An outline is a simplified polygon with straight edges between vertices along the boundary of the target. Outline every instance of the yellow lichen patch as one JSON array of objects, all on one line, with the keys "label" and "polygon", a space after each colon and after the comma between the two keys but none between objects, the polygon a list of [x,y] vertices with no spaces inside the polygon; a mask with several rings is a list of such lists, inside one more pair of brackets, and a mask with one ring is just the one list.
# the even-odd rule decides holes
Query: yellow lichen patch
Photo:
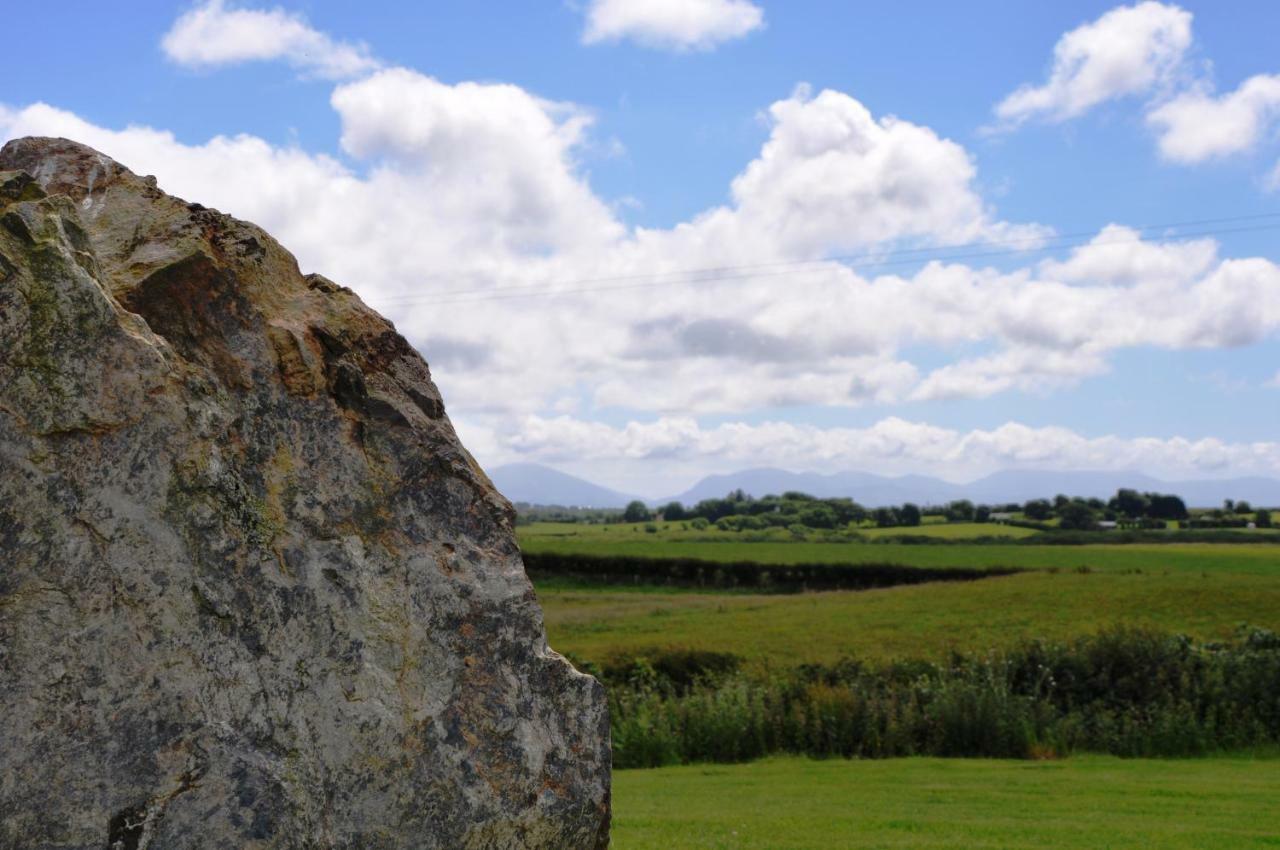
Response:
[{"label": "yellow lichen patch", "polygon": [[320,359],[297,329],[278,324],[268,326],[268,336],[275,354],[279,373],[286,390],[292,395],[306,397],[314,395],[326,385]]},{"label": "yellow lichen patch", "polygon": [[295,460],[288,446],[283,444],[278,444],[274,453],[265,470],[266,499],[269,520],[283,527],[286,523],[285,499],[296,468]]}]

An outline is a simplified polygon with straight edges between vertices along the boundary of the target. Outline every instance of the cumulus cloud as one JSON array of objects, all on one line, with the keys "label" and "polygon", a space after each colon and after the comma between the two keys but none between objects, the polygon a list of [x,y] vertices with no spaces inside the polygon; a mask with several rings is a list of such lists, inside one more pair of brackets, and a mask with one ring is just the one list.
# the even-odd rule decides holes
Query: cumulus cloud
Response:
[{"label": "cumulus cloud", "polygon": [[162,39],[161,45],[166,57],[180,65],[193,68],[209,68],[255,61],[283,60],[305,74],[336,80],[354,77],[375,70],[380,64],[364,45],[339,41],[311,27],[302,16],[279,9],[265,10],[232,8],[223,0],[208,0],[179,17]]},{"label": "cumulus cloud", "polygon": [[1245,81],[1234,91],[1217,97],[1204,86],[1181,94],[1149,112],[1147,120],[1157,133],[1160,152],[1168,160],[1183,163],[1196,163],[1207,159],[1251,150],[1258,144],[1267,129],[1280,115],[1280,75],[1257,75]]},{"label": "cumulus cloud", "polygon": [[[514,85],[465,82],[450,86],[418,72],[396,67],[335,88],[330,101],[341,120],[341,146],[351,157],[376,164],[370,184],[389,199],[420,205],[438,234],[455,240],[449,252],[460,257],[483,251],[540,255],[582,244],[609,242],[623,233],[606,204],[598,198],[576,171],[575,155],[591,122],[589,114],[575,106],[542,100]],[[397,190],[391,183],[403,181],[407,190]]]},{"label": "cumulus cloud", "polygon": [[501,442],[501,456],[561,463],[625,460],[623,466],[669,465],[674,469],[695,469],[700,473],[737,469],[766,457],[773,463],[796,469],[863,470],[895,474],[949,470],[954,476],[975,475],[1002,469],[1143,469],[1169,475],[1280,473],[1280,442],[1229,443],[1215,438],[1085,436],[1064,427],[1033,427],[1013,421],[992,429],[961,431],[887,416],[866,428],[820,427],[777,420],[759,423],[729,422],[706,428],[690,418],[670,417],[616,426],[564,416],[548,417],[531,416]]},{"label": "cumulus cloud", "polygon": [[1039,265],[1040,274],[1049,279],[1079,284],[1133,285],[1149,280],[1177,281],[1185,285],[1204,275],[1215,263],[1218,248],[1212,239],[1201,238],[1160,244],[1143,240],[1137,230],[1117,224],[1108,224],[1086,245],[1076,250],[1065,260],[1047,260]]},{"label": "cumulus cloud", "polygon": [[827,89],[815,96],[803,85],[788,98],[770,105],[771,134],[757,158],[731,183],[735,209],[708,213],[698,223],[702,229],[718,233],[734,228],[767,233],[788,253],[811,255],[820,251],[841,250],[908,237],[930,237],[933,241],[962,243],[987,238],[1034,237],[1044,232],[1034,228],[1015,228],[995,221],[974,187],[976,170],[969,154],[957,143],[940,137],[931,129],[889,115],[876,120],[865,106],[847,94]]},{"label": "cumulus cloud", "polygon": [[[241,135],[185,146],[168,133],[138,126],[111,131],[43,103],[0,112],[0,136],[51,134],[81,139],[145,173],[156,173],[163,188],[260,223],[298,254],[302,265],[353,286],[424,350],[454,409],[475,420],[586,406],[664,413],[729,414],[798,405],[863,406],[1053,390],[1107,371],[1112,353],[1132,347],[1199,348],[1251,345],[1280,330],[1280,269],[1265,259],[1221,259],[1214,241],[1148,242],[1126,227],[1110,226],[1065,258],[1009,271],[933,261],[911,275],[866,276],[838,262],[810,260],[836,248],[913,237],[935,242],[1008,231],[971,189],[972,164],[961,148],[918,127],[898,137],[846,95],[796,96],[775,104],[770,141],[734,183],[734,202],[669,229],[628,230],[591,188],[576,162],[590,123],[586,113],[503,84],[447,84],[397,68],[337,87],[331,100],[341,120],[342,146],[365,170],[361,173],[331,158]],[[790,180],[840,181],[859,197],[864,226],[836,192],[806,201]],[[654,278],[650,274],[746,263],[764,264],[738,273]],[[926,370],[903,352],[929,350],[944,363]],[[840,162],[821,179],[801,175]],[[883,159],[913,164],[885,171]],[[916,181],[930,189],[893,191]]]},{"label": "cumulus cloud", "polygon": [[[758,455],[797,465],[840,449],[848,434],[742,425],[706,430],[688,416],[754,414],[794,405],[868,406],[1054,390],[1108,370],[1113,352],[1133,347],[1195,348],[1249,345],[1280,331],[1280,270],[1268,260],[1222,258],[1214,241],[1152,242],[1117,224],[1062,259],[1005,270],[934,261],[907,275],[871,274],[827,258],[844,251],[881,252],[982,240],[1037,240],[1046,229],[1003,221],[980,195],[973,158],[958,144],[903,118],[875,115],[847,93],[801,89],[767,107],[768,139],[730,184],[730,200],[669,228],[628,228],[590,185],[583,162],[589,155],[593,116],[580,106],[550,101],[508,83],[443,82],[406,68],[386,68],[337,84],[331,95],[346,161],[244,134],[186,145],[161,128],[104,128],[46,103],[0,109],[0,137],[59,134],[89,143],[141,173],[155,173],[163,189],[259,223],[298,255],[301,265],[352,286],[426,354],[468,444],[488,460],[524,453],[545,459],[576,444],[537,441],[551,431],[614,446],[621,457],[684,456],[688,443],[719,456],[746,459],[727,448],[767,437],[799,448]],[[949,432],[896,420],[857,439],[883,453],[920,451],[932,459],[958,439]],[[656,415],[662,426],[636,425],[629,443],[589,417],[608,409],[610,418]]]},{"label": "cumulus cloud", "polygon": [[[1186,60],[1192,43],[1191,14],[1176,6],[1150,1],[1113,9],[1094,21],[1064,34],[1055,48],[1053,66],[1048,80],[1041,86],[1023,85],[996,105],[997,130],[1009,130],[1034,117],[1054,122],[1073,118],[1108,100],[1126,96],[1147,96],[1143,108],[1146,122],[1155,135],[1160,155],[1167,161],[1186,165],[1257,150],[1280,118],[1280,74],[1258,74],[1244,81],[1233,91],[1219,95],[1207,73],[1191,68]],[[1280,189],[1280,162],[1262,182],[1270,190]]]},{"label": "cumulus cloud", "polygon": [[1014,389],[1034,392],[1043,392],[1077,383],[1080,379],[1107,371],[1105,360],[1096,353],[1085,350],[1064,350],[1031,346],[1009,348],[995,355],[965,359],[937,368],[910,390],[909,399],[915,401],[928,401],[967,398],[985,398]]},{"label": "cumulus cloud", "polygon": [[[590,120],[581,109],[540,99],[512,85],[446,83],[396,68],[338,87],[333,94],[345,151],[366,168],[360,173],[334,159],[242,135],[186,146],[165,132],[139,127],[110,131],[42,103],[1,113],[0,136],[55,134],[81,139],[145,173],[156,173],[165,189],[257,221],[298,254],[303,266],[352,285],[438,363],[437,375],[456,410],[477,420],[578,406],[692,414],[728,414],[798,405],[864,406],[1054,390],[1107,370],[1111,353],[1132,347],[1197,348],[1248,345],[1280,329],[1280,270],[1268,260],[1223,260],[1211,240],[1153,243],[1115,225],[1062,259],[1008,272],[934,261],[913,274],[868,276],[834,261],[795,263],[841,247],[914,237],[936,242],[1007,231],[972,190],[972,164],[963,150],[923,129],[872,117],[846,94],[797,95],[774,105],[771,138],[734,183],[734,202],[672,228],[628,231],[591,188],[576,163]],[[855,212],[836,191],[810,200],[790,182],[840,182],[861,201]],[[740,274],[654,278],[650,274],[745,263],[765,264]],[[632,279],[641,274],[639,286],[593,292],[581,281]],[[924,348],[947,360],[927,371],[903,353]]]},{"label": "cumulus cloud", "polygon": [[1148,94],[1171,80],[1192,42],[1192,14],[1176,6],[1149,1],[1110,10],[1097,19],[1068,32],[1055,45],[1053,63],[1047,81],[1041,85],[1023,85],[995,106],[995,114],[1007,126],[1015,126],[1033,117],[1057,122],[1073,118],[1104,102],[1121,97]]},{"label": "cumulus cloud", "polygon": [[721,43],[742,37],[764,26],[763,9],[748,0],[591,0],[586,10],[586,21],[582,38],[584,43],[591,44],[629,39],[644,46],[677,51],[707,50]]}]

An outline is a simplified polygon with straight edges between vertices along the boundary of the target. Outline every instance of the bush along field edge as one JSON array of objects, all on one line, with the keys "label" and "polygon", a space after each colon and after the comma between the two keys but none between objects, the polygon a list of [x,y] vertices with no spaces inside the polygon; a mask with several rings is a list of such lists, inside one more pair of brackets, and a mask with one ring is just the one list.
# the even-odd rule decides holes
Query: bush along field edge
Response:
[{"label": "bush along field edge", "polygon": [[870,665],[853,660],[781,670],[747,670],[733,654],[676,648],[614,659],[604,665],[578,664],[604,681],[609,693],[615,768],[648,767],[697,762],[739,762],[776,754],[878,758],[906,756],[1055,758],[1086,751],[1133,757],[1181,757],[1244,751],[1273,753],[1280,744],[1280,635],[1264,629],[1242,627],[1235,640],[1200,643],[1184,636],[1120,628],[1062,643],[1031,641],[1004,652],[977,656],[955,654],[945,662],[909,661]]},{"label": "bush along field edge", "polygon": [[864,563],[858,564],[816,563],[776,564],[747,561],[722,562],[680,557],[654,558],[639,556],[525,552],[523,556],[527,575],[535,582],[552,579],[602,585],[636,585],[707,589],[737,589],[771,593],[791,593],[825,590],[863,590],[942,581],[968,581],[1010,575],[1023,571],[1013,567],[913,567],[890,563]]}]

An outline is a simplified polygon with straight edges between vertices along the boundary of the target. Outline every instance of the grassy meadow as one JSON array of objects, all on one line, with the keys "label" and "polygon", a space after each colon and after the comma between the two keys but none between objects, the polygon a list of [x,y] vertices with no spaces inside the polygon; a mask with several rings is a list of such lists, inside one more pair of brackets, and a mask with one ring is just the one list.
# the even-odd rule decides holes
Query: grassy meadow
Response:
[{"label": "grassy meadow", "polygon": [[964,542],[980,530],[1000,529],[1022,537],[1038,533],[1030,529],[975,524],[925,525],[916,530],[938,535],[940,544],[794,541],[745,542],[734,532],[671,529],[648,533],[642,524],[609,526],[542,523],[518,529],[525,551],[651,557],[687,557],[720,562],[747,560],[765,563],[893,563],[919,567],[1019,567],[1027,573],[972,582],[927,584],[863,591],[838,591],[787,595],[700,591],[652,587],[596,587],[554,579],[538,582],[552,646],[596,664],[618,655],[671,646],[731,652],[761,663],[829,662],[842,657],[877,659],[937,657],[953,650],[982,651],[1030,638],[1063,639],[1117,625],[1142,626],[1209,639],[1227,638],[1241,623],[1280,630],[1280,546],[1242,535],[1242,543],[1153,543],[1066,545]]},{"label": "grassy meadow", "polygon": [[734,653],[754,663],[780,665],[835,661],[845,657],[874,660],[944,656],[951,650],[978,651],[1006,646],[1026,638],[1065,639],[1120,624],[1151,627],[1207,639],[1226,638],[1242,623],[1280,629],[1280,581],[1273,577],[1248,573],[1061,573],[1035,572],[971,582],[914,585],[876,590],[776,595],[556,586],[555,582],[538,588],[552,647],[598,665],[618,656],[674,646]]},{"label": "grassy meadow", "polygon": [[1090,755],[1049,762],[965,759],[815,760],[778,757],[741,765],[695,765],[614,773],[614,849],[619,850],[754,850],[854,847],[900,849],[1059,848],[1063,850],[1149,847],[1164,850],[1242,850],[1280,846],[1280,760],[1221,758],[1186,760],[1120,759]]},{"label": "grassy meadow", "polygon": [[[684,557],[715,561],[754,561],[764,563],[889,563],[925,567],[1011,567],[1064,570],[1086,568],[1094,571],[1222,572],[1280,576],[1280,545],[1242,533],[1240,543],[1148,543],[1068,545],[1031,545],[1012,543],[966,542],[977,535],[975,528],[989,532],[1000,528],[1011,537],[1026,539],[1039,533],[1029,529],[976,524],[923,525],[911,533],[938,537],[938,545],[893,542],[786,540],[747,541],[737,532],[673,530],[645,533],[643,525],[594,526],[565,523],[542,523],[518,528],[519,543],[527,552],[654,557]],[[902,529],[885,529],[877,531],[902,533]]]},{"label": "grassy meadow", "polygon": [[[741,660],[742,675],[695,696],[630,690],[618,731],[633,746],[636,730],[684,718],[679,735],[715,734],[734,739],[727,726],[749,703],[734,701],[732,688],[751,691],[745,683],[784,680],[801,665],[838,665],[847,658],[882,666],[925,659],[945,666],[956,652],[972,658],[1038,641],[1065,642],[1126,626],[1203,641],[1230,641],[1245,624],[1280,632],[1280,549],[1266,531],[1239,533],[1239,542],[1104,542],[1076,545],[1036,542],[1036,529],[973,523],[930,523],[909,529],[913,541],[894,540],[904,529],[859,529],[859,539],[815,532],[802,539],[782,528],[755,535],[671,523],[603,525],[540,522],[518,528],[526,552],[780,564],[889,564],[935,568],[1017,567],[1025,572],[973,581],[924,583],[868,590],[789,593],[694,589],[654,585],[608,586],[560,576],[536,580],[552,646],[598,668],[673,651],[727,653]],[[1071,756],[1044,761],[947,758],[814,759],[781,754],[742,764],[699,763],[615,771],[614,848],[1030,848],[1280,848],[1280,760],[1268,745],[1251,748],[1256,757],[1211,755],[1232,744],[1212,744],[1214,730],[1175,697],[1165,705],[1208,742],[1200,759],[1122,759],[1070,747]],[[820,712],[823,699],[841,699],[838,684],[830,691],[816,684],[799,696],[805,711]],[[707,707],[679,715],[681,702]],[[646,763],[633,750],[623,764]],[[761,688],[775,700],[788,690]]]}]

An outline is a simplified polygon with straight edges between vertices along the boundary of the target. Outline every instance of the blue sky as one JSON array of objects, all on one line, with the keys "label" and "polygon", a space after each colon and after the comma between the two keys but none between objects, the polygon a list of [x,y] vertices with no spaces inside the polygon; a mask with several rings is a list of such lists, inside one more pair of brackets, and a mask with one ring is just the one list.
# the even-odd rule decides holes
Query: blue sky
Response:
[{"label": "blue sky", "polygon": [[[1280,473],[1274,422],[1280,417],[1280,218],[1242,218],[1280,213],[1280,65],[1273,49],[1280,13],[1277,3],[1025,3],[891,3],[587,0],[571,3],[134,3],[127,17],[99,3],[7,10],[13,39],[0,92],[0,138],[35,133],[73,135],[160,181],[165,189],[259,222],[299,256],[302,265],[353,286],[425,352],[462,436],[483,463],[539,460],[633,492],[670,493],[705,473],[755,465],[931,473],[958,480],[1006,467],[1138,469],[1171,478]],[[689,282],[689,270],[768,264],[771,275]],[[816,261],[845,256],[902,258],[922,261],[881,266]],[[1119,229],[1211,219],[1236,220],[1163,231]],[[983,255],[928,265],[953,253]]]}]

